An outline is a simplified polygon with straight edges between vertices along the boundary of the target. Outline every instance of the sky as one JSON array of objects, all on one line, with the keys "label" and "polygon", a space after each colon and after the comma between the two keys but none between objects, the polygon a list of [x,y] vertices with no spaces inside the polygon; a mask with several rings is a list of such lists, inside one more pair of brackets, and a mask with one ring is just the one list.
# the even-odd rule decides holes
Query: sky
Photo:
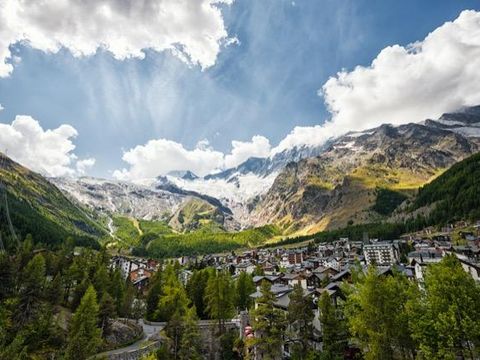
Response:
[{"label": "sky", "polygon": [[320,144],[330,137],[352,130],[363,130],[385,123],[398,124],[432,118],[462,106],[480,104],[480,1],[347,0],[61,0],[40,1],[0,0],[0,150],[25,165],[48,176],[85,175],[131,180],[156,176],[175,170],[191,170],[200,175],[236,166],[251,156],[265,157],[295,146]]}]

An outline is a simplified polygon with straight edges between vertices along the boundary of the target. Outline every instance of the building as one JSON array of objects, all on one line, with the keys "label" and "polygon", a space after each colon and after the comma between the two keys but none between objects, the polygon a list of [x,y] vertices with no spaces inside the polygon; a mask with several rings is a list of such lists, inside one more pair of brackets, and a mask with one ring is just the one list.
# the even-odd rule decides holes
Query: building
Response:
[{"label": "building", "polygon": [[390,242],[374,242],[376,243],[368,244],[364,245],[363,249],[366,263],[369,265],[371,264],[380,265],[393,265],[399,261],[399,253],[398,249],[396,245]]}]

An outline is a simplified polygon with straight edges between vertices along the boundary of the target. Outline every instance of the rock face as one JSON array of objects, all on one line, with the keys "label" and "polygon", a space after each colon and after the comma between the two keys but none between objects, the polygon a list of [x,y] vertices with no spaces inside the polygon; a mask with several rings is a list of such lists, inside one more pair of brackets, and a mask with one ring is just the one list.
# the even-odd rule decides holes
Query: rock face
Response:
[{"label": "rock face", "polygon": [[124,346],[126,344],[128,344],[140,339],[143,335],[143,331],[141,326],[131,321],[124,322],[117,320],[111,322],[111,328],[110,335],[106,336],[106,340],[109,349],[113,349]]},{"label": "rock face", "polygon": [[319,156],[288,164],[275,180],[271,188],[255,207],[251,215],[253,223],[257,225],[274,222],[278,223],[292,233],[303,228],[307,233],[344,226],[351,222],[358,223],[377,220],[380,215],[371,210],[376,198],[377,188],[384,188],[409,194],[453,164],[478,151],[479,139],[427,124],[409,124],[400,126],[384,125],[368,131],[347,134],[337,139]]},{"label": "rock face", "polygon": [[174,211],[181,203],[185,201],[185,196],[154,188],[121,181],[115,181],[83,177],[78,179],[72,178],[53,178],[50,180],[72,198],[84,205],[96,211],[106,213],[113,213],[148,220],[162,218]]}]

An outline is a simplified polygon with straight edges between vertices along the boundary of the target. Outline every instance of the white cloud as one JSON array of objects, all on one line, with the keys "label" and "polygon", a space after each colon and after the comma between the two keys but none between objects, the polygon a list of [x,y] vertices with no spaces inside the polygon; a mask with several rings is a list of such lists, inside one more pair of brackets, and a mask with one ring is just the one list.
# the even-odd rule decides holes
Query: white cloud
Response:
[{"label": "white cloud", "polygon": [[99,48],[109,50],[117,60],[133,57],[142,59],[145,55],[143,49],[152,49],[157,51],[170,50],[181,59],[191,64],[198,64],[204,69],[214,65],[221,47],[232,42],[228,37],[219,4],[231,4],[233,0],[121,0],[53,0],[49,1],[25,0],[0,0],[0,77],[7,77],[13,70],[12,63],[16,62],[10,51],[9,46],[20,42],[45,52],[57,52],[63,47],[69,49],[74,56],[86,56],[94,54]]},{"label": "white cloud", "polygon": [[[44,175],[51,176],[75,175],[75,171],[71,166],[76,162],[77,158],[73,151],[76,148],[72,141],[78,134],[76,130],[70,125],[62,125],[55,129],[51,130],[44,130],[36,120],[29,116],[17,116],[11,124],[0,123],[0,151],[5,153],[14,160],[31,169]],[[87,162],[81,160],[77,162],[77,166],[86,169]]]},{"label": "white cloud", "polygon": [[433,31],[423,40],[404,47],[396,45],[383,49],[368,67],[358,66],[352,71],[341,71],[324,84],[319,94],[324,96],[325,102],[332,115],[331,120],[320,126],[308,127],[297,127],[272,151],[275,153],[296,145],[309,144],[320,144],[329,138],[354,130],[362,130],[378,126],[383,123],[399,124],[422,121],[427,118],[435,118],[446,112],[465,106],[480,104],[480,37],[480,13],[473,11],[463,11],[455,21],[446,23]]},{"label": "white cloud", "polygon": [[262,157],[268,156],[270,149],[270,144],[267,138],[259,135],[252,137],[251,141],[232,141],[232,150],[230,154],[225,154],[222,152],[214,150],[206,139],[199,141],[195,149],[191,150],[186,149],[182,144],[166,139],[149,140],[145,145],[139,145],[134,148],[129,150],[124,153],[122,159],[129,164],[129,168],[114,171],[113,176],[118,179],[125,180],[136,180],[155,177],[159,175],[164,175],[173,170],[189,170],[198,175],[203,176],[218,170],[237,166],[251,156]]},{"label": "white cloud", "polygon": [[4,108],[0,103],[0,111],[4,110]]},{"label": "white cloud", "polygon": [[208,147],[204,147],[205,143],[202,142],[200,147],[190,150],[185,149],[182,144],[170,140],[162,139],[148,141],[145,145],[139,145],[131,149],[124,153],[122,159],[130,165],[129,169],[116,170],[113,174],[114,178],[125,180],[132,180],[155,177],[159,175],[163,175],[174,170],[190,170],[199,175],[204,175],[217,168],[222,167],[224,156],[222,152],[216,151]]},{"label": "white cloud", "polygon": [[262,136],[257,135],[253,136],[250,142],[232,141],[232,149],[231,154],[225,155],[225,167],[228,168],[234,167],[240,164],[246,160],[251,157],[265,157],[269,156],[271,148],[270,142],[267,138]]},{"label": "white cloud", "polygon": [[87,173],[87,169],[88,170],[95,165],[96,161],[96,159],[94,158],[86,158],[88,159],[79,160],[76,162],[76,166],[77,174],[79,175],[83,175]]}]

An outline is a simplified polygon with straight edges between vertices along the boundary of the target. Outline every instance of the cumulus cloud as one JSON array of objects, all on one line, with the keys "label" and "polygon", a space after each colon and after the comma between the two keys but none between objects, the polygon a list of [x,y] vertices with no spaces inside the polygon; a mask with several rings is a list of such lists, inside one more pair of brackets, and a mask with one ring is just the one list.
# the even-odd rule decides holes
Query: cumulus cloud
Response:
[{"label": "cumulus cloud", "polygon": [[76,166],[77,173],[78,175],[82,175],[86,174],[88,170],[94,166],[96,162],[96,159],[94,158],[86,158],[88,159],[79,160],[77,161],[75,166]]},{"label": "cumulus cloud", "polygon": [[229,39],[219,4],[231,4],[233,0],[121,0],[53,0],[49,1],[25,0],[0,0],[0,77],[7,77],[13,70],[13,65],[16,61],[10,50],[10,46],[20,42],[45,52],[58,52],[62,47],[67,49],[75,56],[86,56],[94,54],[99,48],[107,50],[117,59],[134,58],[144,58],[144,49],[152,49],[158,51],[170,50],[181,59],[190,64],[198,64],[204,69],[214,65],[221,47],[226,44],[230,44],[236,40]]},{"label": "cumulus cloud", "polygon": [[54,176],[75,175],[75,171],[71,166],[76,162],[79,167],[85,169],[92,159],[86,162],[78,161],[76,156],[73,152],[75,146],[72,141],[78,134],[76,130],[70,125],[62,125],[55,129],[51,130],[44,130],[36,120],[29,116],[16,116],[15,120],[10,124],[0,123],[0,151],[6,152],[9,157],[27,167],[42,174],[49,176]]},{"label": "cumulus cloud", "polygon": [[185,149],[182,144],[166,139],[149,140],[145,145],[139,145],[131,149],[124,153],[122,159],[131,166],[129,169],[116,170],[113,174],[115,178],[123,180],[131,180],[155,177],[159,175],[163,175],[174,170],[190,170],[199,175],[204,175],[217,168],[221,167],[223,163],[223,153],[204,146],[204,142],[192,150]]},{"label": "cumulus cloud", "polygon": [[269,156],[270,148],[270,144],[267,138],[260,136],[255,136],[249,141],[232,141],[232,151],[228,154],[214,150],[206,139],[199,141],[195,149],[191,150],[186,149],[182,144],[166,139],[149,140],[146,144],[137,146],[125,152],[122,158],[125,162],[129,164],[129,168],[114,171],[113,176],[118,179],[123,180],[136,180],[155,177],[159,175],[163,175],[175,170],[188,170],[192,171],[198,175],[203,176],[216,171],[236,166],[252,156],[261,157]]},{"label": "cumulus cloud", "polygon": [[269,156],[271,148],[270,142],[267,138],[262,136],[257,135],[252,137],[251,141],[244,142],[240,141],[232,141],[232,149],[231,154],[225,155],[225,167],[228,168],[234,167],[240,164],[246,160],[251,157],[265,157]]},{"label": "cumulus cloud", "polygon": [[333,117],[323,125],[312,127],[296,127],[272,152],[278,152],[296,145],[309,144],[320,144],[329,138],[354,130],[362,130],[378,126],[383,123],[399,124],[422,121],[427,118],[435,118],[446,112],[455,110],[461,107],[480,104],[480,27],[480,12],[466,11],[462,12],[454,22],[447,22],[429,34],[424,40],[405,46],[394,45],[383,49],[368,67],[359,66],[351,71],[343,70],[327,81],[318,93],[324,97],[326,105]]}]

